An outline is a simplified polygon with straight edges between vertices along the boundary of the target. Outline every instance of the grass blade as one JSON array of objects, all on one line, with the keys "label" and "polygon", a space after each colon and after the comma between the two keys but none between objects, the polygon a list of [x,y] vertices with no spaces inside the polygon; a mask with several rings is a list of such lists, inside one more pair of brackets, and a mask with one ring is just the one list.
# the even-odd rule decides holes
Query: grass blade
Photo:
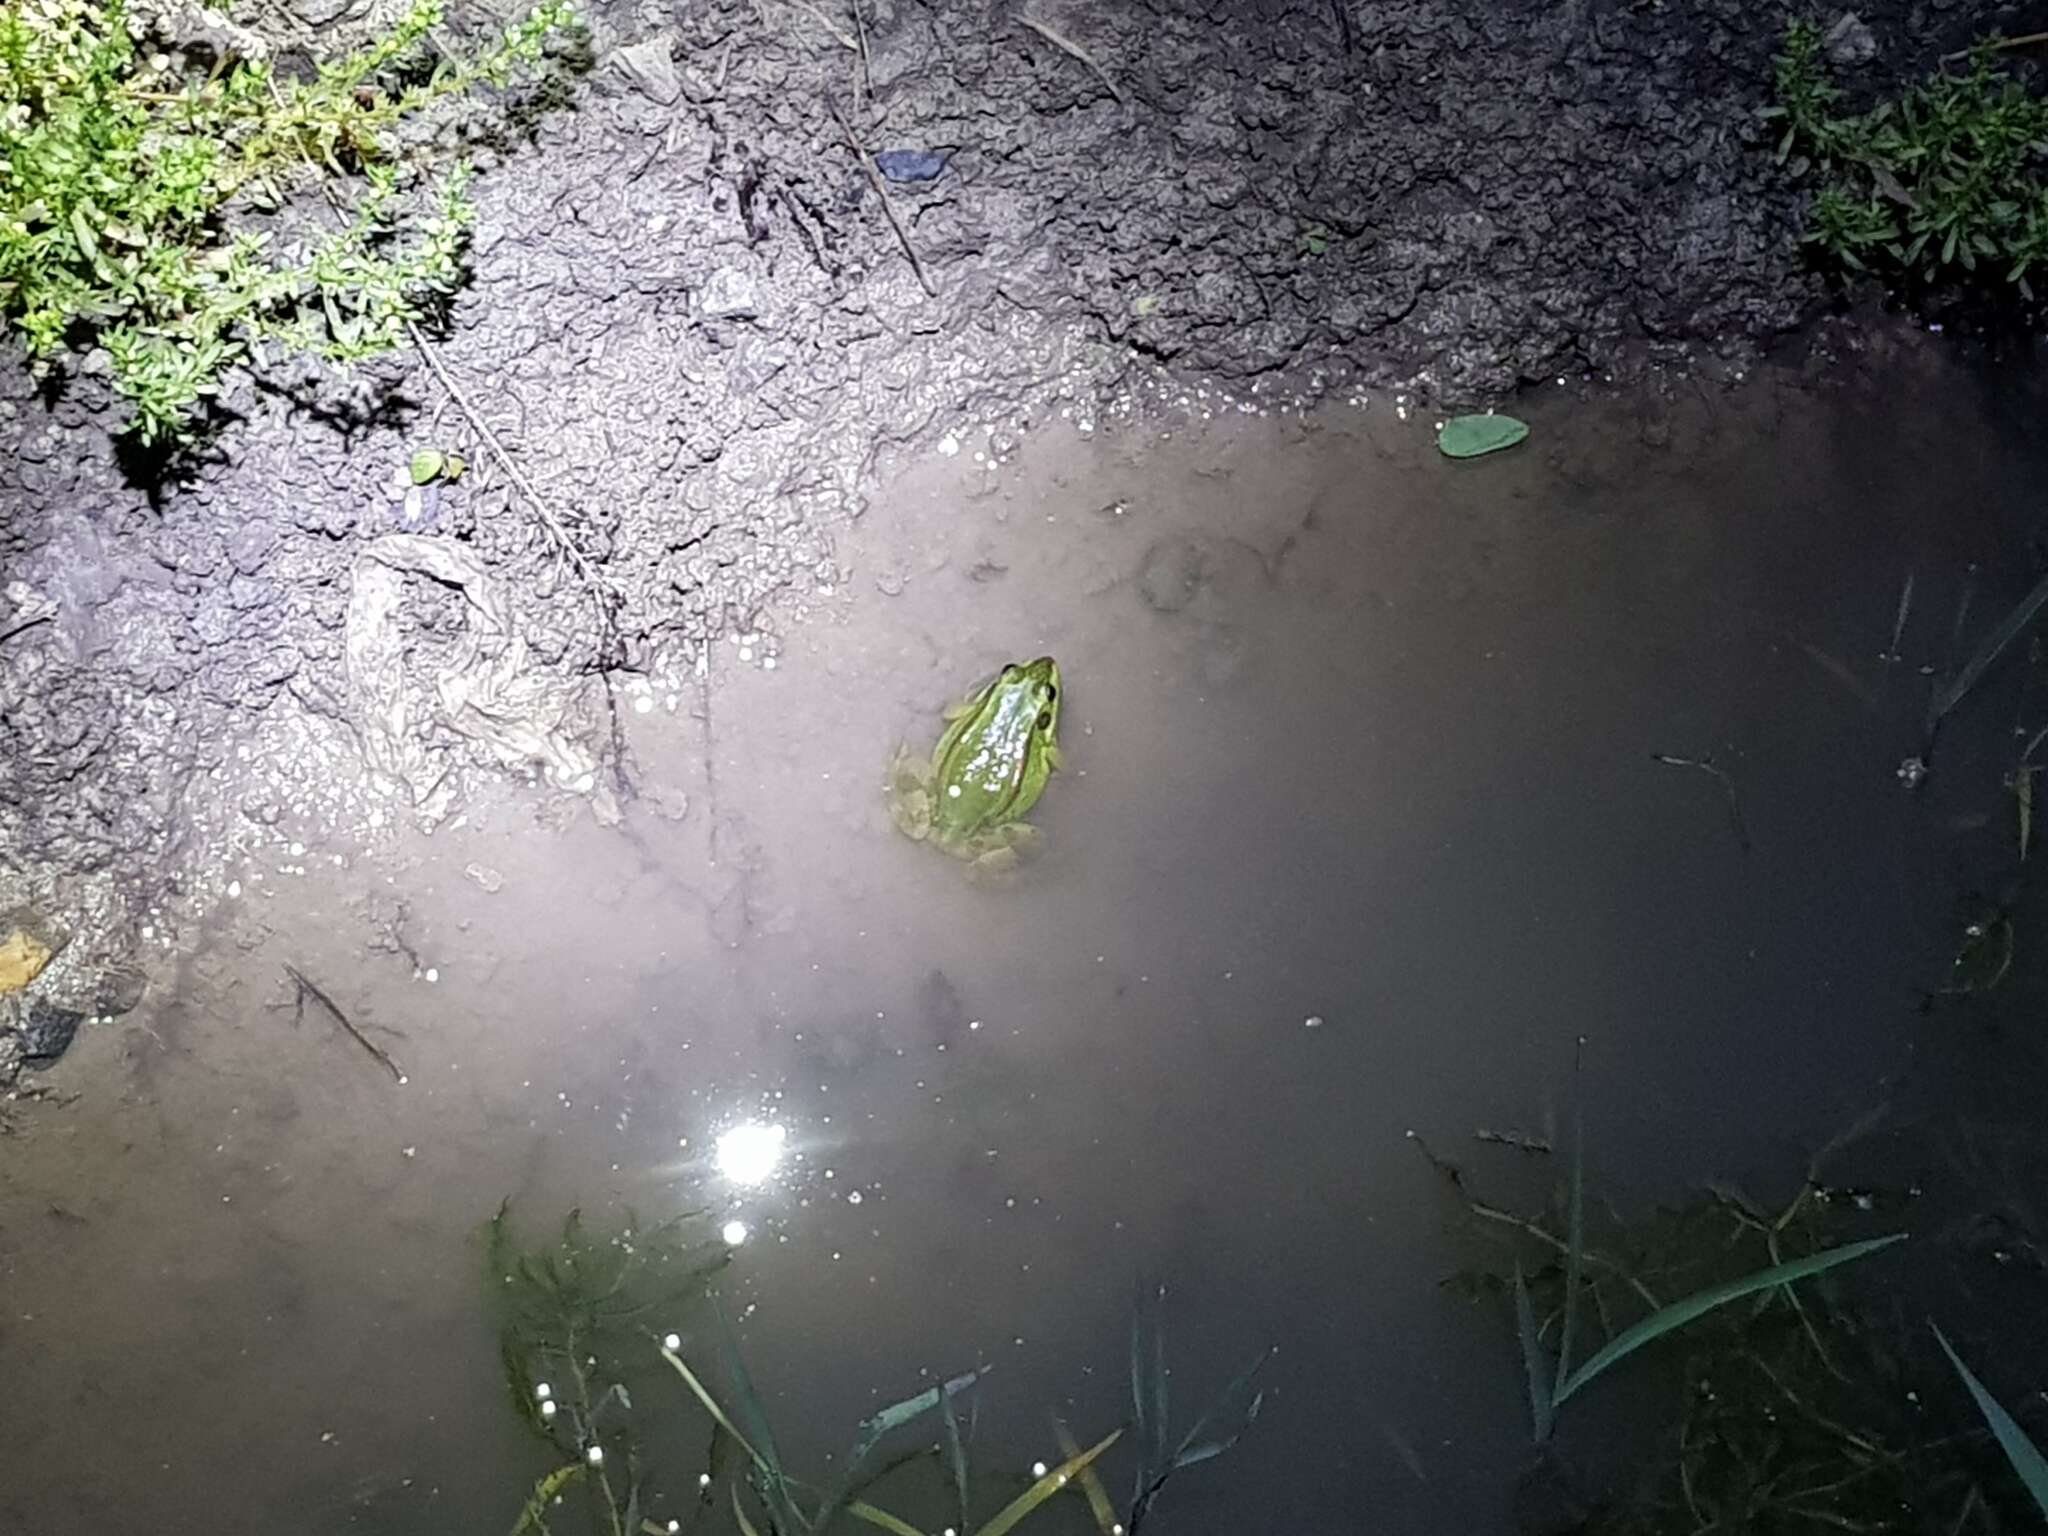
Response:
[{"label": "grass blade", "polygon": [[1938,1341],[1973,1398],[1979,1410],[2014,1470],[2027,1488],[2040,1514],[2048,1520],[2048,1459],[2006,1410],[1989,1392],[1964,1363],[1937,1325],[1931,1325]]},{"label": "grass blade", "polygon": [[1594,1379],[1641,1348],[1730,1301],[1817,1274],[1903,1240],[1907,1234],[1899,1233],[1848,1244],[1704,1289],[1663,1308],[1615,1336],[1560,1385],[1552,1402],[1557,1407]]},{"label": "grass blade", "polygon": [[1064,1488],[1068,1481],[1086,1469],[1122,1435],[1122,1429],[1113,1431],[1087,1450],[1066,1460],[1040,1477],[1023,1493],[1014,1499],[976,1532],[974,1536],[1003,1536],[1042,1503]]},{"label": "grass blade", "polygon": [[864,1501],[854,1500],[846,1505],[847,1513],[896,1536],[925,1536],[918,1528],[890,1513]]},{"label": "grass blade", "polygon": [[585,1473],[587,1464],[579,1461],[556,1468],[541,1478],[535,1485],[511,1531],[511,1536],[525,1536],[530,1533],[546,1536],[548,1529],[545,1516],[547,1507],[565,1486]]},{"label": "grass blade", "polygon": [[[1102,1536],[1117,1536],[1119,1525],[1115,1509],[1095,1468],[1091,1465],[1082,1467],[1078,1474],[1084,1495]],[[1064,1456],[1071,1459],[1080,1455],[1080,1448],[1065,1423],[1055,1415],[1053,1420],[1057,1442]],[[966,1526],[964,1505],[962,1527]]]},{"label": "grass blade", "polygon": [[741,1503],[737,1485],[731,1489],[731,1500],[736,1521],[742,1536],[759,1536],[759,1533],[748,1518]]},{"label": "grass blade", "polygon": [[1959,704],[1987,670],[2048,602],[2048,578],[2043,578],[1989,635],[1954,679],[1936,694],[1929,707],[1927,727],[1930,731]]},{"label": "grass blade", "polygon": [[683,1361],[673,1352],[664,1347],[660,1351],[662,1357],[680,1376],[717,1425],[749,1458],[765,1474],[771,1471],[770,1465],[731,1421],[716,1401]]},{"label": "grass blade", "polygon": [[1140,1494],[1164,1470],[1167,1430],[1167,1386],[1163,1354],[1163,1326],[1158,1285],[1142,1284],[1134,1309],[1131,1348],[1131,1380],[1134,1410],[1134,1425],[1139,1451],[1136,1488]]},{"label": "grass blade", "polygon": [[968,1491],[969,1472],[965,1445],[950,1394],[944,1394],[940,1406],[944,1430],[943,1451],[952,1480],[958,1504],[960,1530],[968,1527],[969,1496]]},{"label": "grass blade", "polygon": [[1555,1405],[1564,1395],[1561,1382],[1554,1391],[1550,1372],[1545,1366],[1526,1283],[1518,1261],[1514,1271],[1513,1284],[1517,1328],[1527,1379],[1533,1438],[1539,1444],[1547,1441],[1551,1430]]},{"label": "grass blade", "polygon": [[1574,1110],[1574,1150],[1569,1199],[1565,1284],[1560,1343],[1552,1394],[1553,1407],[1562,1400],[1563,1386],[1568,1379],[1577,1329],[1579,1300],[1584,1263],[1584,1127],[1582,1110]]},{"label": "grass blade", "polygon": [[811,1524],[821,1528],[829,1525],[834,1514],[851,1498],[872,1455],[883,1439],[945,1403],[950,1404],[951,1396],[972,1386],[984,1372],[979,1368],[925,1389],[913,1396],[884,1408],[862,1421],[856,1442],[832,1491],[821,1504]]}]

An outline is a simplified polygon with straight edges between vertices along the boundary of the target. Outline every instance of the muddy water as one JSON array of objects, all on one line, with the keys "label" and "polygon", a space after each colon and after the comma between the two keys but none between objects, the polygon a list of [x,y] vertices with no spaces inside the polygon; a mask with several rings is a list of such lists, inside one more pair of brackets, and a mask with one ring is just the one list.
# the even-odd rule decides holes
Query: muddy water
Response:
[{"label": "muddy water", "polygon": [[[750,1227],[726,1293],[797,1458],[840,1444],[857,1414],[939,1372],[990,1361],[988,1443],[1049,1454],[1048,1406],[1086,1430],[1118,1421],[1133,1278],[1165,1276],[1182,1403],[1270,1344],[1269,1403],[1254,1435],[1168,1500],[1179,1530],[1330,1529],[1369,1509],[1384,1530],[1503,1530],[1524,1424],[1506,1320],[1446,1296],[1445,1198],[1407,1133],[1488,1167],[1475,1127],[1547,1133],[1570,1102],[1574,1057],[1606,1187],[1624,1202],[1800,1157],[1882,1093],[1927,1027],[1911,1005],[1953,952],[1958,885],[2008,837],[1997,781],[2019,679],[1995,675],[1916,798],[1896,783],[1968,588],[1973,636],[2024,587],[2038,473],[1982,384],[1909,367],[1816,395],[1779,376],[1663,402],[1538,400],[1532,443],[1509,457],[1451,466],[1389,399],[1294,419],[1217,409],[1115,434],[1040,423],[1009,463],[976,462],[982,441],[899,468],[842,549],[852,578],[767,669],[728,646],[703,682],[623,696],[633,798],[616,832],[504,788],[432,838],[339,824],[349,765],[215,881],[223,895],[131,1021],[90,1034],[49,1082],[78,1097],[0,1148],[0,1531],[502,1530],[538,1466],[504,1411],[480,1295],[475,1226],[508,1194],[523,1211],[711,1208]],[[1066,669],[1065,766],[1041,806],[1045,851],[1010,888],[987,890],[891,830],[876,785],[895,741],[931,737],[939,707],[1000,661],[1051,652]],[[737,1190],[708,1165],[717,1132],[755,1118],[787,1126],[791,1157],[768,1187]],[[320,981],[399,1061],[403,1088],[316,1013],[295,1017],[285,963]],[[1899,663],[1884,661],[1905,573],[1917,588]],[[1724,780],[1655,757],[1713,760]]]}]

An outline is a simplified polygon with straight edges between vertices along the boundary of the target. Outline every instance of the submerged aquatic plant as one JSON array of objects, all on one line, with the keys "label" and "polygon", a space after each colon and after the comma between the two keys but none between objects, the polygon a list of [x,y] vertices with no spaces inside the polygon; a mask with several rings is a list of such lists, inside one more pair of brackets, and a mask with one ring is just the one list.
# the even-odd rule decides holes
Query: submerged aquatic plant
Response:
[{"label": "submerged aquatic plant", "polygon": [[1790,1285],[1904,1240],[1903,1232],[1862,1240],[1788,1260],[1701,1287],[1610,1333],[1605,1342],[1581,1363],[1574,1363],[1574,1348],[1587,1300],[1583,1283],[1587,1256],[1584,1217],[1583,1129],[1576,1135],[1569,1189],[1558,1343],[1554,1361],[1546,1359],[1523,1269],[1518,1260],[1513,1271],[1515,1318],[1529,1395],[1533,1437],[1539,1444],[1549,1439],[1559,1410],[1586,1386],[1625,1359],[1720,1308],[1747,1297],[1783,1290],[1790,1299]]},{"label": "submerged aquatic plant", "polygon": [[[810,1536],[854,1522],[898,1536],[928,1536],[898,1508],[944,1506],[946,1529],[967,1536],[1004,1536],[1062,1493],[1082,1499],[1103,1536],[1132,1536],[1174,1474],[1222,1455],[1251,1427],[1264,1398],[1250,1384],[1266,1353],[1228,1383],[1180,1436],[1170,1435],[1160,1287],[1142,1293],[1132,1328],[1131,1381],[1138,1460],[1131,1503],[1119,1514],[1099,1476],[1097,1462],[1128,1435],[1119,1425],[1082,1448],[1055,1417],[1062,1459],[1021,1480],[1003,1471],[984,1475],[974,1457],[982,1367],[931,1384],[865,1418],[829,1482],[804,1478],[791,1471],[760,1392],[721,1313],[711,1329],[686,1334],[666,1325],[702,1296],[724,1254],[721,1246],[694,1239],[695,1217],[647,1231],[593,1237],[573,1213],[557,1239],[531,1250],[518,1247],[503,1208],[489,1226],[492,1284],[500,1305],[503,1349],[515,1410],[553,1446],[556,1462],[531,1486],[512,1528],[513,1536],[548,1536],[576,1487],[588,1489],[588,1528],[605,1536],[661,1536],[685,1527],[676,1510],[734,1524],[743,1536]],[[653,1421],[690,1402],[709,1419],[709,1439],[700,1464],[683,1466],[662,1448],[703,1443]],[[654,1390],[662,1379],[682,1382],[683,1394]],[[704,1369],[705,1353],[716,1355],[716,1377]]]},{"label": "submerged aquatic plant", "polygon": [[608,1536],[638,1530],[644,1497],[643,1448],[635,1431],[635,1391],[653,1374],[646,1344],[651,1328],[671,1328],[705,1299],[713,1277],[730,1260],[730,1246],[710,1235],[700,1213],[690,1213],[646,1229],[630,1218],[615,1232],[592,1232],[573,1210],[551,1241],[522,1247],[511,1227],[509,1201],[487,1224],[487,1267],[506,1385],[514,1411],[555,1451],[560,1463],[537,1483],[515,1531],[544,1531],[547,1507],[572,1483],[587,1478]]},{"label": "submerged aquatic plant", "polygon": [[[1732,1185],[1717,1184],[1685,1205],[1627,1219],[1590,1197],[1578,1157],[1546,1211],[1528,1217],[1475,1196],[1462,1170],[1423,1149],[1456,1188],[1478,1229],[1510,1235],[1516,1254],[1463,1277],[1479,1293],[1513,1302],[1534,1431],[1552,1467],[1558,1414],[1589,1383],[1655,1341],[1677,1367],[1666,1453],[1643,1463],[1631,1496],[1588,1518],[1587,1529],[1611,1536],[1695,1536],[1704,1531],[1762,1533],[1833,1530],[1929,1533],[2000,1529],[1980,1487],[1978,1437],[1930,1418],[1902,1381],[1903,1338],[1881,1318],[1839,1306],[1824,1273],[1897,1240],[1899,1235],[1845,1242],[1844,1219],[1882,1199],[1871,1192],[1834,1189],[1822,1178],[1825,1160],[1878,1122],[1872,1113],[1813,1158],[1797,1191],[1779,1210],[1760,1206]],[[1986,1419],[2016,1469],[2026,1463],[2025,1437],[2005,1435],[1987,1408]],[[1599,1328],[1608,1341],[1577,1365],[1580,1333]]]}]

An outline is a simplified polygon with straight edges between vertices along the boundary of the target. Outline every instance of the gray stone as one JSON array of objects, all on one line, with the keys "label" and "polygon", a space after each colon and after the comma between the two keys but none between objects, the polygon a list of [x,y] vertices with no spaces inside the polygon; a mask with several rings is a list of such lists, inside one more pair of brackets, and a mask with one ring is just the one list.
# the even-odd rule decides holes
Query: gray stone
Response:
[{"label": "gray stone", "polygon": [[698,307],[701,314],[708,318],[723,319],[754,319],[760,312],[758,285],[750,274],[731,267],[721,267],[710,275],[699,294]]}]

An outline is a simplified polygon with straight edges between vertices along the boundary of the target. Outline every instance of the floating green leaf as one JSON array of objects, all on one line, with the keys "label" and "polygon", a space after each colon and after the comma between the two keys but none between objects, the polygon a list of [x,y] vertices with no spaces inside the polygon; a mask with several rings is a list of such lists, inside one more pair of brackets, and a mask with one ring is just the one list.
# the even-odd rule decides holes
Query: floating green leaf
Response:
[{"label": "floating green leaf", "polygon": [[411,458],[409,468],[410,478],[415,485],[425,485],[442,474],[446,461],[438,450],[427,449],[416,452]]},{"label": "floating green leaf", "polygon": [[1503,415],[1485,414],[1454,417],[1445,424],[1438,436],[1438,448],[1448,458],[1472,458],[1509,448],[1523,441],[1529,434],[1529,426],[1518,419]]},{"label": "floating green leaf", "polygon": [[2008,1460],[2027,1488],[2039,1512],[2048,1520],[2048,1459],[2006,1410],[1988,1391],[1962,1361],[1939,1327],[1934,1326],[1935,1336],[1970,1393]]}]

